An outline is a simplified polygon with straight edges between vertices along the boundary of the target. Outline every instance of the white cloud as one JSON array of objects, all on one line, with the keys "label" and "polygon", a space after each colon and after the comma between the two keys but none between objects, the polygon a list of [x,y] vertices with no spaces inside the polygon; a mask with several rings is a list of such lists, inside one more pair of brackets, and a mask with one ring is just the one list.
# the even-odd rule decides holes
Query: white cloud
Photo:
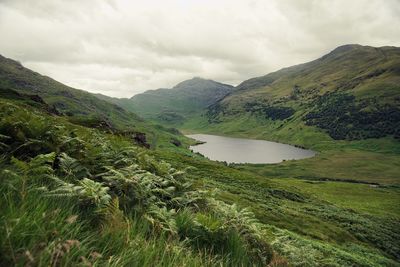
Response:
[{"label": "white cloud", "polygon": [[127,97],[145,90],[171,86],[185,79],[198,76],[234,84],[251,77],[262,75],[280,68],[310,60],[320,56],[339,45],[353,43],[377,46],[390,45],[400,46],[400,2],[396,0],[331,0],[252,0],[168,0],[127,1],[119,0],[68,0],[58,1],[0,0],[0,54],[20,61],[26,66],[74,87],[114,96]]}]

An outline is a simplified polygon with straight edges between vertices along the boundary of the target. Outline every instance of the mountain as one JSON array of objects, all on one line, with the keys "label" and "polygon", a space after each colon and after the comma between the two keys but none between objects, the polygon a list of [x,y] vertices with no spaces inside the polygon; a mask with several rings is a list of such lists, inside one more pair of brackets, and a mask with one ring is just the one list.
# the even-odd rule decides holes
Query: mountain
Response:
[{"label": "mountain", "polygon": [[[26,103],[37,105],[41,105],[56,114],[65,116],[70,121],[76,124],[98,128],[114,132],[135,133],[144,143],[148,142],[155,146],[160,145],[155,143],[160,140],[167,141],[181,138],[176,130],[168,129],[148,123],[132,112],[127,111],[119,106],[100,99],[93,94],[82,90],[75,89],[24,67],[18,62],[0,55],[0,85],[1,95],[10,99],[23,99]],[[143,132],[146,135],[148,140],[142,135]]]},{"label": "mountain", "polygon": [[358,45],[346,45],[337,48],[325,56],[310,62],[282,69],[264,76],[250,79],[243,82],[237,86],[236,90],[207,109],[202,116],[182,126],[198,130],[206,128],[211,131],[227,133],[247,132],[251,136],[271,139],[311,146],[318,140],[357,140],[390,136],[400,137],[400,47],[382,47],[378,48]]},{"label": "mountain", "polygon": [[111,98],[104,96],[97,96],[119,105],[128,110],[136,113],[145,118],[167,125],[178,125],[182,123],[189,117],[200,112],[219,101],[233,91],[233,86],[196,77],[189,80],[184,81],[169,89],[164,89],[150,90],[140,94],[136,95],[129,99],[123,99]]}]

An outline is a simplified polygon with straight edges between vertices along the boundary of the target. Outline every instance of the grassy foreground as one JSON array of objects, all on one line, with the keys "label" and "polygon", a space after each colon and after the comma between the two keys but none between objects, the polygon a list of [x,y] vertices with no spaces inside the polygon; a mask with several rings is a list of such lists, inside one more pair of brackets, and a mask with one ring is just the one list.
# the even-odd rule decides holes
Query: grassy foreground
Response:
[{"label": "grassy foreground", "polygon": [[[400,257],[399,234],[399,188],[393,185],[374,187],[368,184],[297,179],[281,174],[275,177],[264,173],[268,166],[246,165],[230,166],[210,161],[183,148],[167,146],[152,151],[138,147],[128,138],[73,124],[63,117],[51,115],[18,101],[0,100],[0,144],[1,148],[0,175],[1,210],[0,219],[0,266],[258,266],[397,266]],[[387,139],[383,148],[391,151],[391,139]],[[277,164],[273,168],[285,166]]]},{"label": "grassy foreground", "polygon": [[62,117],[52,116],[21,103],[0,100],[0,146],[1,150],[0,169],[0,236],[0,266],[222,266],[264,266],[280,259],[264,237],[266,229],[250,211],[224,202],[215,198],[206,190],[193,183],[187,175],[166,162],[149,155],[150,151],[136,146],[127,138],[72,124]]},{"label": "grassy foreground", "polygon": [[398,207],[400,196],[399,188],[395,186],[373,187],[367,184],[340,182],[306,180],[289,178],[268,178],[260,175],[239,165],[227,167],[224,163],[211,162],[199,156],[181,156],[177,157],[176,153],[169,153],[163,152],[163,158],[181,165],[190,165],[196,167],[191,172],[191,176],[208,188],[217,188],[215,193],[218,198],[230,203],[236,203],[240,206],[250,208],[261,222],[268,226],[266,237],[276,251],[287,258],[292,265],[299,266],[375,266],[396,265],[395,261],[389,259],[398,260],[399,247],[396,240],[399,236],[399,225],[400,211]]}]

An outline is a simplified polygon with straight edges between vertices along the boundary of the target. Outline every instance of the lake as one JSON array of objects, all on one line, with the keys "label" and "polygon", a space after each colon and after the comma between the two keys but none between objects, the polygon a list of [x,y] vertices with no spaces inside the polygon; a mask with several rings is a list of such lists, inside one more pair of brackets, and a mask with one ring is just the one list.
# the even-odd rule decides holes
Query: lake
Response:
[{"label": "lake", "polygon": [[212,160],[221,161],[225,161],[229,163],[278,163],[284,160],[295,160],[313,157],[316,153],[313,151],[299,148],[289,145],[270,141],[238,138],[226,137],[214,135],[202,134],[194,134],[186,136],[206,143],[197,145],[189,147],[195,152],[197,152]]}]

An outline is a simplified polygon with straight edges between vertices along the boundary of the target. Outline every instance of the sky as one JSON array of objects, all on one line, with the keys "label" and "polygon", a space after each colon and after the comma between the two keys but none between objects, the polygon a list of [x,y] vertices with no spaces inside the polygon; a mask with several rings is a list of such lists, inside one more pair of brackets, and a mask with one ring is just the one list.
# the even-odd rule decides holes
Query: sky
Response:
[{"label": "sky", "polygon": [[145,0],[0,0],[0,54],[19,61],[26,67],[76,88],[117,97],[129,97],[149,89],[169,88],[182,81],[196,76],[236,85],[246,79],[263,75],[281,68],[313,60],[341,45],[355,43],[374,46],[400,46],[400,0]]}]

